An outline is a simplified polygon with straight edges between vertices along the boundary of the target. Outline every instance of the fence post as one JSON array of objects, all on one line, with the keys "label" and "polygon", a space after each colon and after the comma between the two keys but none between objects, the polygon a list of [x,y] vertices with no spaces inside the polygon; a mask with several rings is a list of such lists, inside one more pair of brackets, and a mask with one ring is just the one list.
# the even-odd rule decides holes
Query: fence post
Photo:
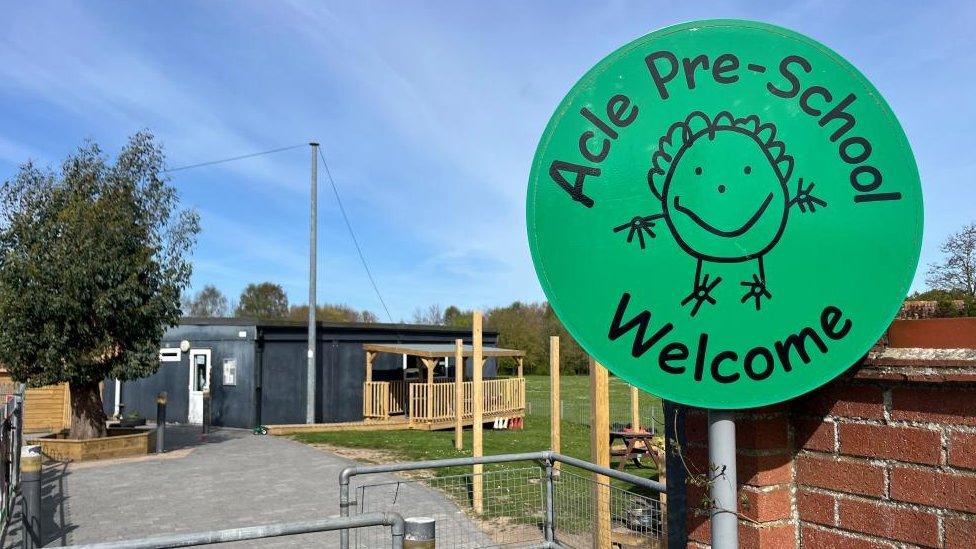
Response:
[{"label": "fence post", "polygon": [[554,502],[554,483],[555,473],[554,464],[552,459],[546,459],[545,464],[545,473],[546,477],[545,486],[545,519],[544,529],[545,541],[550,544],[555,543],[555,538],[554,534],[555,530]]},{"label": "fence post", "polygon": [[[472,365],[473,369],[472,398],[473,423],[472,436],[472,456],[477,458],[483,456],[483,409],[484,401],[482,381],[483,356],[482,345],[482,315],[480,311],[474,311],[472,321]],[[472,504],[474,512],[480,515],[483,510],[483,464],[474,464],[472,470]]]},{"label": "fence post", "polygon": [[[591,462],[607,469],[610,465],[609,422],[609,387],[608,370],[591,357],[589,364],[590,368],[591,445]],[[611,549],[611,527],[609,479],[605,475],[594,474],[594,496],[595,508],[593,538],[594,549]]]},{"label": "fence post", "polygon": [[[349,517],[349,470],[348,468],[341,471],[339,484],[340,490],[339,497],[340,517]],[[349,529],[340,529],[340,549],[349,549]]]},{"label": "fence post", "polygon": [[22,513],[22,549],[33,549],[42,547],[41,525],[40,520],[42,458],[40,445],[22,446],[21,455],[21,491]]},{"label": "fence post", "polygon": [[15,489],[19,489],[21,475],[20,471],[21,455],[21,449],[23,441],[23,388],[21,385],[21,393],[15,396],[15,406],[12,418],[14,448],[13,453],[13,463],[12,472],[13,476],[11,482]]},{"label": "fence post", "polygon": [[463,450],[463,413],[464,409],[463,386],[464,363],[463,348],[463,339],[456,339],[455,342],[455,438],[455,448],[458,450]]},{"label": "fence post", "polygon": [[[550,422],[551,426],[550,441],[550,449],[558,454],[561,450],[561,396],[559,362],[559,336],[551,336],[549,341],[550,345]],[[557,470],[560,465],[556,463]]]},{"label": "fence post", "polygon": [[166,407],[168,396],[166,391],[162,391],[157,396],[156,401],[157,405],[156,422],[156,453],[160,454],[164,452],[164,435],[166,419]]},{"label": "fence post", "polygon": [[435,519],[428,517],[414,517],[404,519],[405,527],[403,549],[435,549],[436,527]]}]

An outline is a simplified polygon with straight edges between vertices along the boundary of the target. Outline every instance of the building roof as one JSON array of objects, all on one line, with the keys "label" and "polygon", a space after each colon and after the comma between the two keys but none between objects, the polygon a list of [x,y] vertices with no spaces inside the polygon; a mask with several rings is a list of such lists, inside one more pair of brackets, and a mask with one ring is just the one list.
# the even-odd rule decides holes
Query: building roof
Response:
[{"label": "building roof", "polygon": [[[304,320],[278,319],[266,319],[251,317],[181,317],[178,325],[247,326],[289,328],[303,328],[308,326],[308,322]],[[327,329],[370,329],[392,331],[439,331],[451,333],[464,332],[470,332],[470,328],[451,326],[401,323],[384,323],[336,322],[320,320],[316,323],[317,327]],[[486,328],[485,332],[495,334],[496,332]]]},{"label": "building roof", "polygon": [[[455,355],[455,344],[430,344],[412,343],[410,344],[364,344],[363,349],[369,352],[374,352],[402,354],[427,358],[438,358]],[[521,357],[525,355],[524,351],[490,346],[483,346],[482,351],[483,357]],[[473,347],[469,345],[462,345],[462,353],[464,357],[473,357]]]}]

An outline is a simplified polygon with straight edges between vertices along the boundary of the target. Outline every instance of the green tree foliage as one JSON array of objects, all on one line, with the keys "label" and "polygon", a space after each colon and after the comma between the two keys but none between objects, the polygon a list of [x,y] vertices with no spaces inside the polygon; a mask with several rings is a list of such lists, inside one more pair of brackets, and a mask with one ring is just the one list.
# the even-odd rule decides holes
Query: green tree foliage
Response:
[{"label": "green tree foliage", "polygon": [[249,284],[241,293],[235,315],[241,317],[250,317],[266,319],[285,318],[289,311],[287,295],[280,285],[269,282],[264,282],[257,284]]},{"label": "green tree foliage", "polygon": [[225,295],[213,285],[206,285],[202,290],[198,292],[191,298],[186,299],[183,304],[183,312],[185,316],[207,318],[227,316],[229,309],[228,301]]},{"label": "green tree foliage", "polygon": [[0,190],[0,344],[0,355],[14,378],[34,387],[63,382],[70,383],[72,416],[69,435],[77,439],[105,436],[105,420],[98,383],[107,377],[128,380],[150,375],[159,368],[158,345],[166,327],[177,324],[180,314],[180,294],[190,281],[191,265],[186,259],[200,226],[197,214],[180,208],[177,194],[161,174],[165,156],[150,134],[144,131],[133,136],[112,164],[95,143],[86,144],[62,163],[59,171],[43,170],[28,162]]},{"label": "green tree foliage", "polygon": [[[492,308],[485,313],[485,324],[487,328],[499,331],[499,347],[519,349],[525,351],[525,372],[532,374],[544,374],[549,372],[549,336],[556,336],[560,337],[560,371],[566,373],[579,374],[588,372],[588,356],[569,334],[547,303],[529,303],[515,302],[508,306]],[[471,328],[471,311],[462,310],[455,306],[449,306],[444,311],[445,324],[452,327]],[[500,359],[500,366],[504,372],[514,370],[515,362],[510,359]]]},{"label": "green tree foliage", "polygon": [[[324,322],[376,323],[378,323],[378,317],[370,311],[366,310],[359,311],[345,304],[324,304],[316,306],[317,320]],[[288,319],[299,321],[307,321],[308,317],[308,304],[292,306],[288,314]]]},{"label": "green tree foliage", "polygon": [[934,289],[952,293],[961,294],[961,298],[976,299],[976,222],[964,227],[958,232],[949,236],[943,243],[940,248],[944,256],[943,262],[931,264],[927,273],[926,281],[929,286]]}]

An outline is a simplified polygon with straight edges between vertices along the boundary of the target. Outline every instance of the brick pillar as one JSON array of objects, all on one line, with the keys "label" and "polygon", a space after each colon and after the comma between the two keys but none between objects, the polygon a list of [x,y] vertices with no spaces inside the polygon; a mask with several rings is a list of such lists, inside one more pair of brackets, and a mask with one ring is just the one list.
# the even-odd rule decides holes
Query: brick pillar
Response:
[{"label": "brick pillar", "polygon": [[[976,548],[976,318],[896,321],[890,332],[891,347],[872,351],[864,360],[824,387],[784,404],[739,412],[736,419],[738,458],[740,546],[769,548],[902,547]],[[701,548],[709,545],[707,485],[699,479],[707,473],[707,411],[688,407],[685,422],[686,442],[681,452],[691,473],[686,487],[688,546]]]},{"label": "brick pillar", "polygon": [[[739,546],[744,549],[763,547],[790,547],[795,545],[797,534],[791,490],[793,474],[789,410],[784,406],[774,406],[738,412],[736,416],[737,460],[739,487]],[[689,409],[686,420],[687,447],[684,452],[693,477],[687,489],[689,547],[707,547],[710,542],[707,493],[709,488],[701,481],[708,470],[707,457],[707,411],[699,409]]]}]

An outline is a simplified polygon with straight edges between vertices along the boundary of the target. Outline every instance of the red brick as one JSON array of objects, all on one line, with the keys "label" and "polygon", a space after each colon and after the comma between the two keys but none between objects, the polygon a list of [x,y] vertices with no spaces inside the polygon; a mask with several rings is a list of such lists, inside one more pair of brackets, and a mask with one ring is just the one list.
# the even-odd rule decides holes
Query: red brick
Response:
[{"label": "red brick", "polygon": [[834,452],[835,434],[835,423],[808,419],[795,419],[793,423],[794,427],[794,437],[796,446],[804,449],[830,452]]},{"label": "red brick", "polygon": [[879,549],[892,547],[892,545],[885,543],[877,543],[856,538],[850,535],[846,535],[836,530],[813,527],[804,525],[801,530],[802,542],[801,546],[805,549]]},{"label": "red brick", "polygon": [[747,484],[755,486],[769,486],[788,483],[792,481],[792,462],[790,456],[786,454],[780,455],[763,455],[759,456],[739,455],[737,465],[737,476],[740,484]]},{"label": "red brick", "polygon": [[891,470],[890,481],[890,497],[897,500],[976,513],[976,476],[971,474],[951,473],[934,470],[924,470],[896,467]]},{"label": "red brick", "polygon": [[842,423],[838,425],[839,433],[840,452],[844,454],[891,459],[934,465],[939,464],[941,459],[941,435],[938,431],[909,427],[902,427],[849,423]]},{"label": "red brick", "polygon": [[976,545],[976,518],[969,520],[953,517],[945,517],[943,526],[945,537],[945,549],[970,549]]},{"label": "red brick", "polygon": [[689,539],[707,544],[710,542],[710,521],[708,516],[693,512],[692,508],[689,508],[686,525]]},{"label": "red brick", "polygon": [[951,434],[950,438],[948,460],[949,464],[954,466],[971,469],[976,469],[976,434],[955,432]]},{"label": "red brick", "polygon": [[976,405],[976,389],[951,389],[947,390],[927,389],[916,387],[900,387],[892,390],[892,407],[891,418],[896,419],[929,422],[971,425],[976,425],[976,416],[972,413]]},{"label": "red brick", "polygon": [[686,446],[682,448],[682,454],[684,459],[692,473],[705,473],[708,469],[708,455],[707,448],[694,446]]},{"label": "red brick", "polygon": [[800,520],[829,525],[834,525],[834,497],[827,495],[813,492],[806,490],[800,490],[797,497],[797,501],[799,516]]},{"label": "red brick", "polygon": [[843,499],[839,500],[839,516],[841,528],[906,542],[934,547],[938,545],[938,518],[934,513],[902,508],[879,502]]},{"label": "red brick", "polygon": [[736,422],[736,439],[738,448],[745,449],[756,449],[761,450],[778,449],[787,450],[788,445],[789,423],[788,418],[784,415],[773,417],[758,418],[746,416],[740,416]]},{"label": "red brick", "polygon": [[794,411],[803,414],[822,416],[838,416],[879,419],[883,418],[884,407],[883,390],[879,387],[867,385],[852,385],[846,380],[836,381],[797,400],[793,406]]},{"label": "red brick", "polygon": [[685,417],[685,435],[687,441],[707,441],[707,414],[703,411],[694,410],[696,411],[689,410]]},{"label": "red brick", "polygon": [[[739,510],[743,515],[759,522],[769,522],[789,518],[791,514],[791,504],[790,491],[788,486],[768,491],[759,491],[746,488],[740,489]],[[743,503],[744,498],[748,503]]]},{"label": "red brick", "polygon": [[884,473],[882,468],[865,462],[836,460],[827,458],[821,458],[805,455],[797,458],[797,477],[798,483],[845,492],[880,497],[884,489]]},{"label": "red brick", "polygon": [[739,532],[739,540],[741,549],[758,548],[776,548],[791,547],[795,545],[796,535],[796,526],[791,523],[783,523],[762,526],[740,521]]}]

